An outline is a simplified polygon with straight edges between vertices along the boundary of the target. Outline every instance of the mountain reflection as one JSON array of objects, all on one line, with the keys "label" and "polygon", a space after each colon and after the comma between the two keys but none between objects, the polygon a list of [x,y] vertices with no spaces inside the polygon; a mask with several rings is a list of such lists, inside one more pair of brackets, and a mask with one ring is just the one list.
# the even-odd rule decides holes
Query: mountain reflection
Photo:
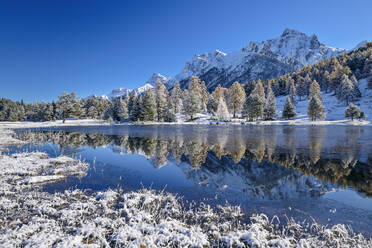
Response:
[{"label": "mountain reflection", "polygon": [[124,154],[132,153],[145,156],[155,168],[160,168],[167,164],[174,164],[180,167],[187,177],[197,185],[219,189],[227,188],[245,192],[253,197],[268,199],[307,196],[317,196],[339,187],[350,187],[368,196],[372,196],[372,158],[369,151],[370,144],[363,146],[361,140],[364,130],[360,128],[343,128],[335,135],[329,135],[332,129],[324,127],[309,127],[305,128],[287,127],[256,127],[252,129],[236,128],[223,128],[212,131],[198,130],[187,132],[178,129],[165,131],[156,127],[144,132],[130,131],[115,135],[92,133],[43,131],[39,132],[26,132],[22,134],[21,138],[37,143],[51,142],[60,145],[62,154],[68,152],[73,155],[83,146],[87,146],[95,148],[104,146],[117,153]]}]

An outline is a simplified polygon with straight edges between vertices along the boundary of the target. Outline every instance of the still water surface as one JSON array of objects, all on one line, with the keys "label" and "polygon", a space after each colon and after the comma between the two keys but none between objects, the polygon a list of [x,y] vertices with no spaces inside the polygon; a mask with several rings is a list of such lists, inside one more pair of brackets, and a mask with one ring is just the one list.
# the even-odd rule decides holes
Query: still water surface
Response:
[{"label": "still water surface", "polygon": [[235,205],[240,205],[247,214],[264,213],[270,216],[278,215],[280,219],[293,218],[299,221],[310,221],[314,219],[321,224],[330,224],[341,223],[350,225],[354,230],[372,236],[372,127],[318,126],[295,127],[285,126],[234,126],[230,127],[206,126],[156,126],[71,127],[24,130],[18,132],[20,138],[32,140],[32,144],[20,147],[13,147],[10,152],[29,150],[37,150],[46,152],[53,157],[62,154],[83,159],[91,164],[87,176],[80,178],[72,177],[45,185],[44,190],[50,192],[62,191],[68,189],[104,190],[110,188],[120,187],[127,191],[136,190],[144,187],[176,193],[186,201],[199,203],[203,201],[212,205],[229,203]]}]

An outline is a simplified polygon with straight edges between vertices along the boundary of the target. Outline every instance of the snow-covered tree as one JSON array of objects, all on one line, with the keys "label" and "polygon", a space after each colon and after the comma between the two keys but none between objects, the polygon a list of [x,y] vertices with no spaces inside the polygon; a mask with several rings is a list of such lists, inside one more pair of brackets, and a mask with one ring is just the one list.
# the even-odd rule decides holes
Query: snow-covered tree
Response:
[{"label": "snow-covered tree", "polygon": [[340,84],[336,91],[337,98],[342,101],[344,101],[347,105],[351,102],[356,100],[361,97],[361,94],[358,87],[358,83],[355,78],[355,77],[350,78],[345,74],[343,75],[342,75]]},{"label": "snow-covered tree", "polygon": [[264,106],[265,103],[263,98],[258,95],[260,94],[254,93],[254,90],[249,97],[247,99],[244,105],[242,113],[244,115],[242,116],[246,118],[250,121],[254,121],[254,120],[262,117],[263,116],[263,112]]},{"label": "snow-covered tree", "polygon": [[286,102],[284,106],[282,114],[282,118],[286,119],[288,119],[286,120],[291,119],[296,116],[295,108],[291,102],[289,97],[287,97]]},{"label": "snow-covered tree", "polygon": [[155,119],[157,112],[156,96],[154,91],[155,90],[151,89],[147,91],[146,91],[143,99],[141,111],[142,113],[141,115],[144,121],[155,121]]},{"label": "snow-covered tree", "polygon": [[134,90],[130,95],[129,103],[128,108],[129,113],[129,117],[131,121],[137,121],[138,117],[138,106],[137,108],[138,101],[138,97],[136,92]]},{"label": "snow-covered tree", "polygon": [[296,104],[296,88],[294,82],[295,81],[291,78],[289,78],[289,96],[292,102],[292,103]]},{"label": "snow-covered tree", "polygon": [[207,102],[209,95],[209,93],[206,87],[206,85],[204,81],[200,83],[201,90],[201,94],[202,110],[203,112],[207,112]]},{"label": "snow-covered tree", "polygon": [[200,84],[200,80],[198,77],[194,76],[192,78],[191,76],[189,87],[187,92],[184,91],[184,106],[186,114],[190,116],[191,120],[194,119],[195,114],[200,113],[202,109],[201,89]]},{"label": "snow-covered tree", "polygon": [[98,112],[95,106],[93,105],[89,107],[86,114],[88,118],[95,119],[97,117],[98,113]]},{"label": "snow-covered tree", "polygon": [[172,89],[170,93],[171,98],[173,103],[174,109],[174,113],[181,113],[183,109],[182,94],[182,90],[181,90],[179,82],[177,82]]},{"label": "snow-covered tree", "polygon": [[265,120],[273,120],[277,117],[276,108],[276,101],[274,93],[272,90],[271,85],[269,85],[267,90],[266,103],[265,103],[263,116]]},{"label": "snow-covered tree", "polygon": [[222,97],[219,100],[216,113],[216,117],[217,117],[219,121],[226,121],[230,120],[230,116],[226,103]]},{"label": "snow-covered tree", "polygon": [[168,96],[167,100],[168,104],[167,112],[166,115],[166,119],[164,119],[168,122],[172,122],[176,121],[176,117],[174,104],[172,98]]},{"label": "snow-covered tree", "polygon": [[323,120],[325,119],[325,110],[322,101],[319,97],[318,94],[314,94],[311,98],[308,106],[307,113],[308,116],[312,121]]},{"label": "snow-covered tree", "polygon": [[209,113],[213,115],[215,115],[217,111],[218,103],[217,99],[215,98],[214,94],[210,94],[208,98],[207,104],[207,108],[208,112]]},{"label": "snow-covered tree", "polygon": [[114,103],[114,108],[115,116],[117,121],[122,121],[126,119],[128,119],[129,116],[128,111],[128,107],[125,101],[120,97],[121,98],[117,98]]},{"label": "snow-covered tree", "polygon": [[316,96],[320,99],[318,100],[322,100],[321,91],[320,87],[317,81],[315,80],[314,79],[309,88],[309,99],[310,99],[315,96]]},{"label": "snow-covered tree", "polygon": [[231,110],[233,114],[233,118],[236,118],[236,113],[237,113],[242,109],[244,102],[245,104],[246,97],[244,89],[239,82],[234,82],[230,87],[228,92],[229,94],[229,107]]},{"label": "snow-covered tree", "polygon": [[345,112],[345,118],[350,118],[352,120],[356,119],[360,117],[362,110],[361,112],[360,108],[355,105],[351,103],[350,103],[347,108]]},{"label": "snow-covered tree", "polygon": [[167,97],[168,99],[168,92],[166,88],[163,83],[159,80],[157,80],[155,87],[156,98],[157,108],[157,119],[159,122],[163,122],[165,120],[168,106]]},{"label": "snow-covered tree", "polygon": [[75,93],[70,93],[64,92],[61,96],[57,97],[60,99],[57,102],[57,110],[63,120],[63,122],[64,124],[67,118],[75,116],[75,114],[78,108],[77,107],[77,106],[79,103]]}]

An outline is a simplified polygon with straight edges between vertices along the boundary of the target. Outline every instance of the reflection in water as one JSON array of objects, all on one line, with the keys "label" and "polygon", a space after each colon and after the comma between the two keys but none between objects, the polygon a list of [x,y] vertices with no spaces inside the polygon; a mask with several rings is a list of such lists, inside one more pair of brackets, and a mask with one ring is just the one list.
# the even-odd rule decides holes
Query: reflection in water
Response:
[{"label": "reflection in water", "polygon": [[362,138],[364,129],[356,127],[331,128],[321,127],[274,127],[194,128],[154,127],[123,128],[119,130],[96,130],[87,128],[75,130],[71,128],[67,131],[45,131],[20,133],[21,138],[31,140],[36,143],[42,143],[51,142],[59,145],[63,154],[76,155],[81,147],[88,146],[93,148],[102,147],[109,147],[112,151],[122,154],[139,154],[145,156],[155,168],[160,168],[167,164],[175,164],[182,170],[185,175],[197,185],[221,190],[226,189],[244,192],[252,197],[264,199],[282,199],[306,196],[318,196],[341,187],[349,187],[368,196],[372,196],[372,173],[371,144]]}]

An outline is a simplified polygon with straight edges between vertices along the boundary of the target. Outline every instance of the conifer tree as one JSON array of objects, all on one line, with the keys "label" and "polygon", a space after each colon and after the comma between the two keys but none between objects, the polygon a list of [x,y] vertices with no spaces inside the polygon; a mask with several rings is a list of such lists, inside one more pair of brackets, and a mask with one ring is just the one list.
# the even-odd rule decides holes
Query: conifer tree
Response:
[{"label": "conifer tree", "polygon": [[128,111],[128,107],[125,101],[121,97],[117,99],[116,100],[114,106],[114,111],[116,114],[116,120],[118,121],[122,121],[126,119],[128,119],[129,116]]},{"label": "conifer tree", "polygon": [[184,106],[186,114],[190,116],[191,120],[193,120],[195,115],[195,114],[199,113],[202,109],[201,90],[200,84],[200,80],[198,77],[194,76],[190,78],[189,88],[187,92],[188,93],[183,95],[185,95]]},{"label": "conifer tree", "polygon": [[57,104],[58,111],[62,119],[63,119],[63,123],[65,123],[66,119],[74,116],[77,110],[78,109],[76,105],[79,105],[78,100],[75,93],[69,93],[65,92],[60,96],[58,101]]},{"label": "conifer tree", "polygon": [[136,92],[134,91],[132,92],[131,92],[130,96],[128,109],[129,113],[129,117],[131,121],[137,121],[138,117],[138,111],[137,113],[138,108],[137,107],[138,101],[138,97]]},{"label": "conifer tree", "polygon": [[229,91],[229,106],[233,114],[233,118],[236,118],[236,113],[242,109],[243,105],[245,102],[246,97],[244,89],[239,82],[235,82],[230,86]]},{"label": "conifer tree", "polygon": [[289,97],[287,97],[286,102],[283,109],[282,116],[283,118],[289,120],[287,119],[291,119],[295,117],[296,115],[295,108],[291,102]]},{"label": "conifer tree", "polygon": [[168,106],[166,116],[166,121],[168,122],[172,122],[176,121],[176,115],[174,110],[175,110],[174,104],[172,99],[168,95],[167,102],[168,102]]},{"label": "conifer tree", "polygon": [[157,110],[156,98],[155,93],[153,89],[151,89],[145,92],[142,104],[141,113],[142,111],[142,117],[144,121],[155,121]]},{"label": "conifer tree", "polygon": [[362,110],[361,112],[360,108],[355,105],[351,103],[350,103],[347,108],[345,112],[345,118],[351,118],[349,119],[353,120],[360,117]]},{"label": "conifer tree", "polygon": [[210,94],[208,98],[207,105],[207,107],[208,113],[212,114],[214,116],[216,114],[218,105],[218,102],[214,96],[214,94]]},{"label": "conifer tree", "polygon": [[181,113],[181,112],[183,109],[182,94],[182,90],[181,90],[179,82],[177,82],[172,89],[170,93],[174,108],[174,113]]},{"label": "conifer tree", "polygon": [[218,106],[217,108],[216,115],[218,119],[218,120],[222,121],[226,121],[230,120],[230,115],[226,104],[223,98],[221,97],[219,100]]},{"label": "conifer tree", "polygon": [[300,101],[303,99],[301,98],[307,95],[307,88],[304,78],[300,76],[298,76],[297,79],[297,84],[296,91]]},{"label": "conifer tree", "polygon": [[356,100],[361,96],[357,83],[356,79],[352,80],[345,74],[341,76],[341,82],[338,88],[337,87],[336,95],[339,100],[344,101],[345,101],[346,105],[347,105],[351,102]]},{"label": "conifer tree", "polygon": [[265,120],[273,120],[277,117],[276,108],[276,101],[274,93],[272,90],[270,83],[267,90],[267,93],[266,102],[264,108],[264,113],[263,115]]},{"label": "conifer tree", "polygon": [[319,83],[315,80],[314,79],[309,88],[309,99],[310,99],[315,96],[319,98],[319,100],[323,100],[322,99]]},{"label": "conifer tree", "polygon": [[203,82],[205,81],[201,82],[201,94],[202,110],[203,112],[207,112],[207,102],[209,94],[208,90],[207,90],[205,82]]},{"label": "conifer tree", "polygon": [[168,92],[166,88],[163,83],[162,84],[160,80],[157,80],[155,88],[156,95],[157,111],[157,119],[159,122],[163,122],[165,119],[168,106],[167,107],[168,103],[167,102]]},{"label": "conifer tree", "polygon": [[292,103],[296,104],[296,88],[294,82],[295,81],[291,78],[289,78],[289,96]]},{"label": "conifer tree", "polygon": [[322,101],[316,93],[310,100],[307,111],[308,116],[312,121],[323,120],[325,119],[325,110]]},{"label": "conifer tree", "polygon": [[92,119],[96,118],[97,114],[98,116],[97,109],[96,110],[95,106],[92,105],[92,106],[89,107],[87,111],[87,117]]}]

